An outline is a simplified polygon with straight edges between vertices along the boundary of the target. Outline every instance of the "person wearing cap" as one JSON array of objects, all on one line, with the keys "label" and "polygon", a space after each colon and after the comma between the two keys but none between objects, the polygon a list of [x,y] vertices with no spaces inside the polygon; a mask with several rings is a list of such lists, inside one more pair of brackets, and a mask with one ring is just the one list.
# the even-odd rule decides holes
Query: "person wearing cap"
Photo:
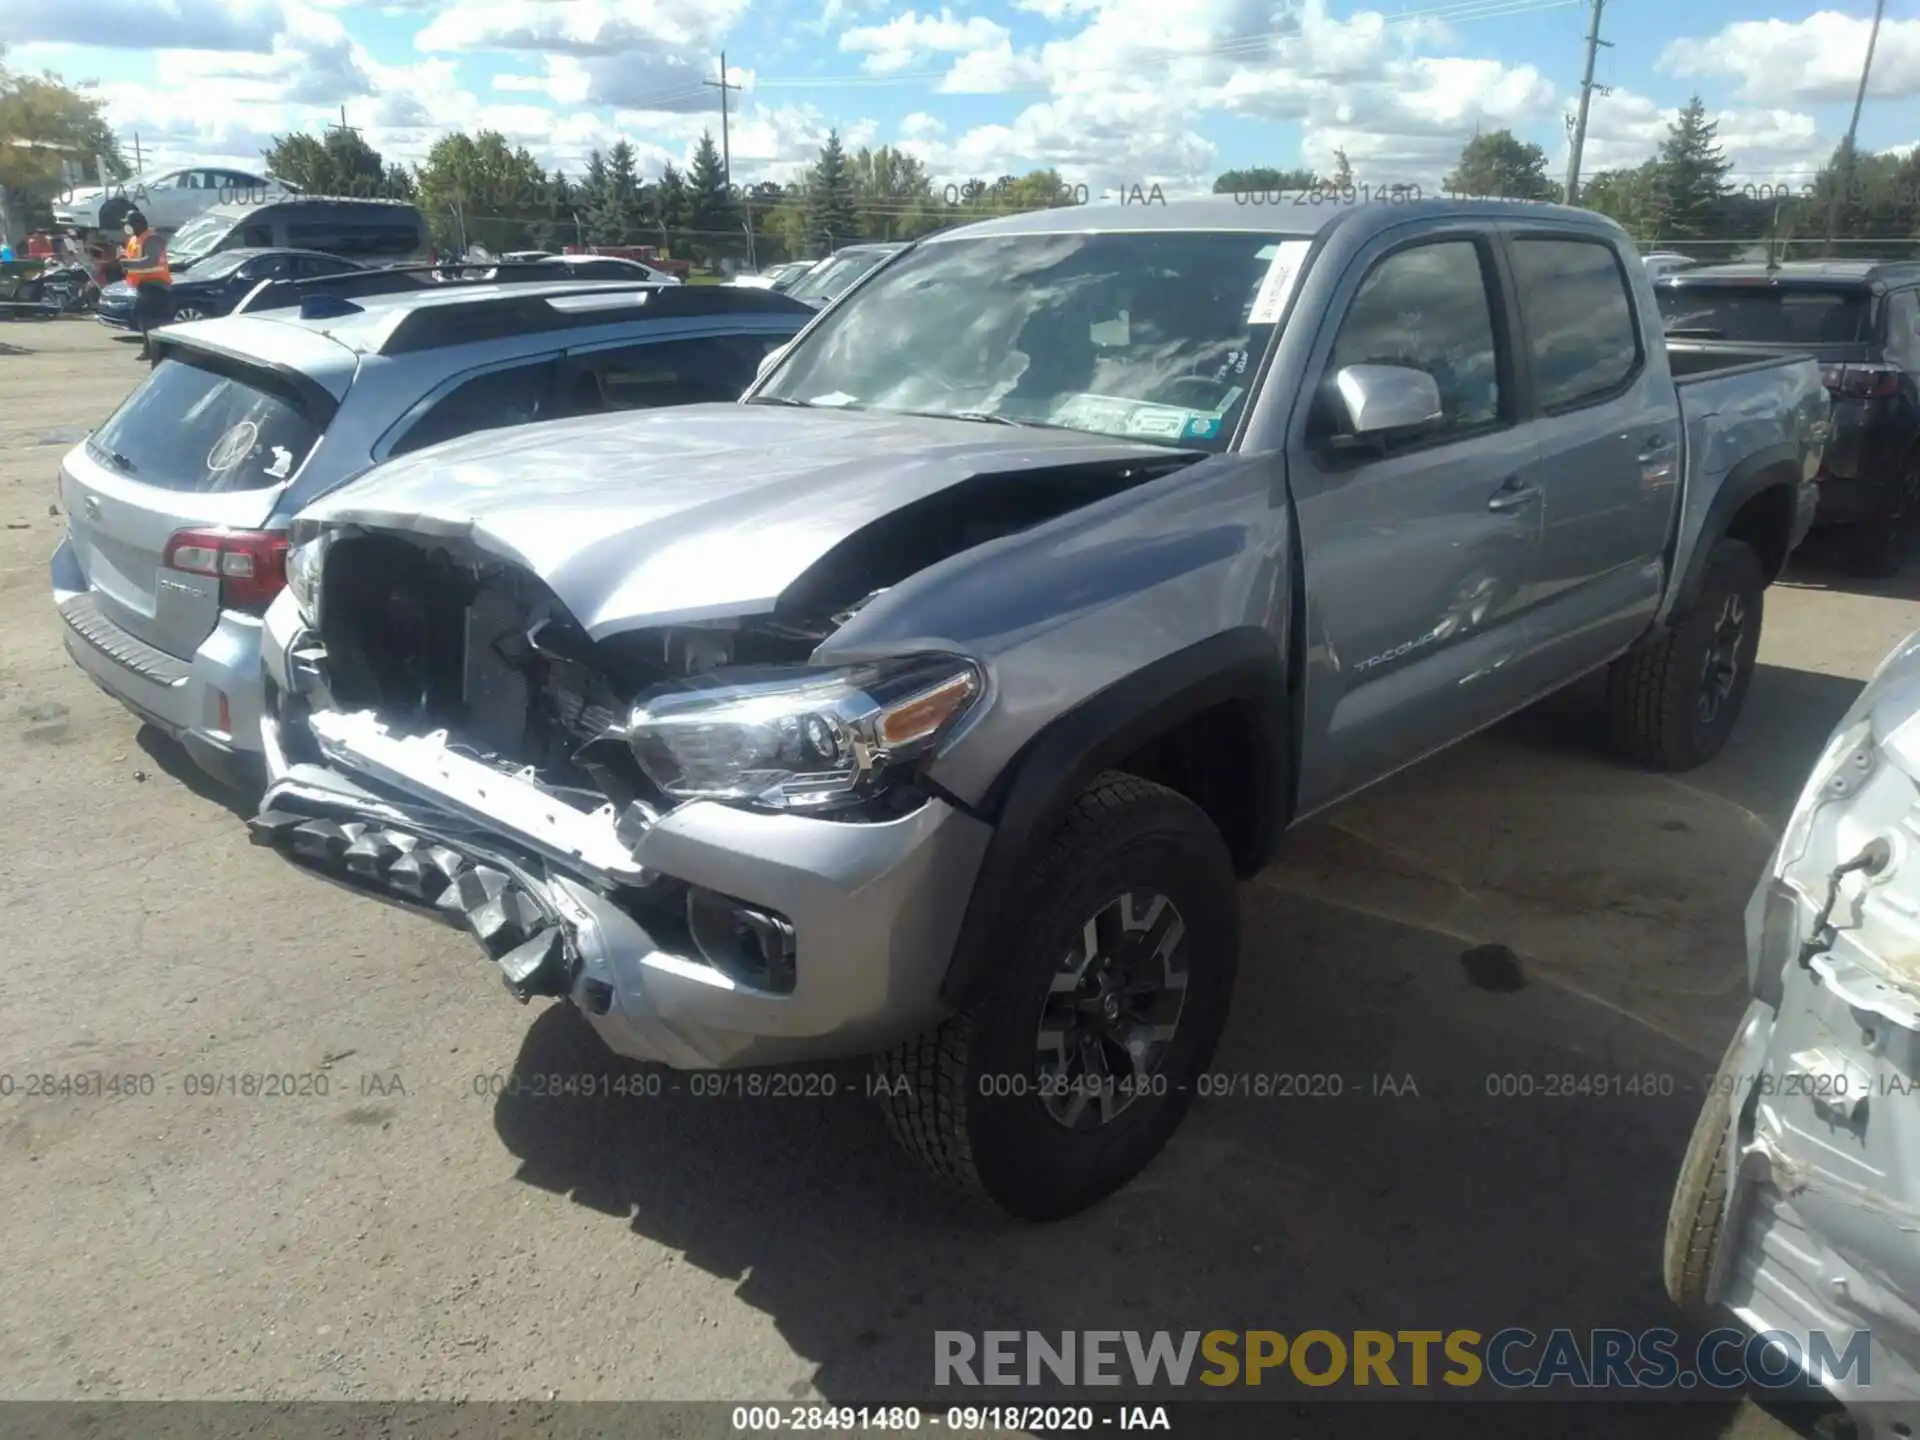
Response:
[{"label": "person wearing cap", "polygon": [[171,312],[170,295],[171,274],[164,240],[150,228],[143,213],[134,208],[125,215],[123,226],[127,239],[121,250],[121,267],[125,279],[135,290],[134,318],[142,340],[142,359],[153,359],[149,332],[155,325],[164,324]]}]

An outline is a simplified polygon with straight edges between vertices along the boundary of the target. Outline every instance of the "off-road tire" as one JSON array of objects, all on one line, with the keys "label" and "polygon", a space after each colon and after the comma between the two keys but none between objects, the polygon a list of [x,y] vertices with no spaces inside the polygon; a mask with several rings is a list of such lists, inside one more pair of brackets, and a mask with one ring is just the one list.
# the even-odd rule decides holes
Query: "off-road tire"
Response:
[{"label": "off-road tire", "polygon": [[[1681,772],[1706,763],[1720,751],[1735,726],[1753,675],[1763,615],[1765,578],[1759,558],[1750,546],[1738,540],[1721,539],[1710,552],[1699,592],[1658,641],[1640,646],[1615,660],[1606,674],[1609,724],[1613,746],[1629,760],[1656,770]],[[1737,599],[1745,617],[1735,650],[1732,687],[1710,719],[1703,717],[1699,705],[1703,676],[1730,600]]]},{"label": "off-road tire", "polygon": [[1728,1069],[1740,1040],[1737,1036],[1723,1058],[1720,1069],[1696,1119],[1671,1200],[1663,1247],[1663,1280],[1670,1299],[1683,1310],[1702,1315],[1710,1308],[1707,1290],[1721,1239],[1730,1169],[1727,1137],[1733,1096]]},{"label": "off-road tire", "polygon": [[1831,541],[1835,560],[1847,573],[1865,579],[1888,579],[1900,573],[1913,553],[1920,538],[1920,447],[1908,453],[1894,479],[1886,513],[1871,520],[1852,523],[1837,528]]},{"label": "off-road tire", "polygon": [[[896,1139],[934,1176],[1026,1220],[1053,1220],[1082,1210],[1117,1190],[1151,1162],[1179,1126],[1224,1026],[1238,957],[1238,900],[1230,857],[1219,831],[1200,809],[1169,788],[1126,774],[1107,771],[1082,790],[1040,852],[1026,883],[998,917],[990,941],[998,966],[979,1002],[929,1032],[875,1057],[875,1089]],[[1089,1131],[1068,1130],[1051,1118],[1037,1094],[1035,1040],[1051,981],[1087,921],[1112,899],[1137,887],[1149,887],[1173,901],[1186,928],[1187,987],[1184,1005],[1157,1074],[1165,1077],[1104,1125]]]}]

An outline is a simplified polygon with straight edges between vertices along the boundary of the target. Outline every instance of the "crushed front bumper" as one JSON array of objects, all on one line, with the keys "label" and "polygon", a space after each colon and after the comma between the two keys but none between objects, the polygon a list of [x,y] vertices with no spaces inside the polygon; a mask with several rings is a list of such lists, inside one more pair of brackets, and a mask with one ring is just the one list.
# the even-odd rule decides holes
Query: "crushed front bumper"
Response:
[{"label": "crushed front bumper", "polygon": [[[862,823],[759,813],[698,801],[621,828],[611,806],[592,814],[570,809],[527,781],[458,755],[434,738],[393,735],[373,716],[327,710],[317,648],[282,604],[268,616],[265,661],[271,684],[262,731],[269,782],[253,837],[327,877],[470,930],[516,995],[563,995],[576,1005],[616,1053],[684,1068],[735,1067],[859,1055],[914,1035],[944,1015],[937,994],[990,832],[985,824],[935,798],[898,819]],[[786,983],[775,989],[744,981],[712,957],[688,921],[684,896],[696,893],[775,918],[789,946]]]}]

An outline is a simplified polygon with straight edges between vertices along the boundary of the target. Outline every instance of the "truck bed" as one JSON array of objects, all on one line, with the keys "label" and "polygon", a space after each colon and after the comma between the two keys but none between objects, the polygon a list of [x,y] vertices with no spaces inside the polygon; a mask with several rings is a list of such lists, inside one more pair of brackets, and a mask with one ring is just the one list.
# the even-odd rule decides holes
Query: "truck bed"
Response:
[{"label": "truck bed", "polygon": [[1772,367],[1812,357],[1807,354],[1755,346],[1672,341],[1668,343],[1669,366],[1676,385],[1685,386],[1709,377]]}]

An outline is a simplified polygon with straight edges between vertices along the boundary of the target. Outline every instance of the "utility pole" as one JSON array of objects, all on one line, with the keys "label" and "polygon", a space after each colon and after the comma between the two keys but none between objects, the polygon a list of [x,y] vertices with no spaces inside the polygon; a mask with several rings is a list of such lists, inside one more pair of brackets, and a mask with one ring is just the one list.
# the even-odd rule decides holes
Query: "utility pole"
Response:
[{"label": "utility pole", "polygon": [[709,80],[701,82],[705,87],[718,89],[721,93],[723,141],[723,167],[726,186],[731,194],[730,148],[728,91],[742,90],[742,86],[729,83],[724,49],[719,56],[720,77],[717,81]]},{"label": "utility pole", "polygon": [[1870,31],[1866,53],[1850,121],[1842,149],[1841,173],[1837,176],[1826,219],[1823,257],[1832,255],[1839,216],[1844,197],[1851,184],[1854,167],[1856,135],[1886,0],[1876,0],[1876,8]]},{"label": "utility pole", "polygon": [[1565,202],[1570,205],[1577,203],[1581,162],[1589,116],[1591,98],[1595,88],[1593,78],[1598,48],[1604,45],[1611,49],[1611,43],[1600,39],[1600,26],[1605,0],[1591,0],[1591,24],[1586,40],[1585,66],[1571,140],[1568,175],[1566,185]]},{"label": "utility pole", "polygon": [[138,132],[134,132],[133,138],[136,152],[136,164],[133,172],[137,175],[144,173],[144,167],[140,141]]}]

